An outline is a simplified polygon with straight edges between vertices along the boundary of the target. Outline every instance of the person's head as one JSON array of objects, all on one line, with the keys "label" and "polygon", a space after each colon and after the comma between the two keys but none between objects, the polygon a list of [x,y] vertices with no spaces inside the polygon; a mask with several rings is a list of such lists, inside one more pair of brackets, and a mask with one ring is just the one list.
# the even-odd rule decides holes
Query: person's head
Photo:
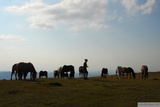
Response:
[{"label": "person's head", "polygon": [[88,62],[88,59],[85,59],[85,62]]}]

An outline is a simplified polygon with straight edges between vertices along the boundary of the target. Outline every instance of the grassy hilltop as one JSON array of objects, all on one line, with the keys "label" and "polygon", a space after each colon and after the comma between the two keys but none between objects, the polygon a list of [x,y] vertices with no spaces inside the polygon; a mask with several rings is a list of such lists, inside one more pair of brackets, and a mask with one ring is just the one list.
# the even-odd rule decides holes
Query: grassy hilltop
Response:
[{"label": "grassy hilltop", "polygon": [[4,80],[0,81],[0,106],[9,107],[9,106],[14,107],[50,107],[60,107],[58,106],[67,107],[102,107],[106,106],[111,107],[135,107],[137,106],[137,102],[160,102],[160,72],[155,72],[153,73],[149,73],[149,79],[147,80],[143,80],[142,81],[140,73],[136,75],[137,79],[120,79],[113,77],[115,76],[110,76],[107,78],[94,77],[87,79],[89,80],[84,80],[81,78],[67,79],[69,78],[59,78],[37,79],[35,82],[27,80],[25,81],[15,80]]}]

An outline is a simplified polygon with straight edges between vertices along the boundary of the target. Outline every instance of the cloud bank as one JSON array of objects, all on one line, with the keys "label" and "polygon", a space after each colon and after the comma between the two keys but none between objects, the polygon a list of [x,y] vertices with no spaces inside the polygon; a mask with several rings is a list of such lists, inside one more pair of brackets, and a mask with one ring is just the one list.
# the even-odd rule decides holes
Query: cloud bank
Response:
[{"label": "cloud bank", "polygon": [[156,1],[154,0],[148,0],[144,3],[140,5],[138,3],[139,0],[120,0],[122,1],[116,0],[66,0],[62,0],[59,2],[55,4],[51,4],[51,5],[45,3],[45,1],[39,0],[31,0],[31,1],[24,4],[25,5],[17,6],[10,6],[6,8],[7,11],[19,13],[24,14],[28,16],[27,20],[30,22],[30,27],[35,28],[52,29],[62,25],[64,26],[68,26],[70,30],[79,30],[88,28],[99,29],[104,29],[108,28],[107,21],[114,17],[114,20],[121,20],[124,18],[121,16],[116,15],[118,14],[114,14],[110,15],[109,13],[113,12],[113,14],[115,10],[110,10],[108,7],[109,3],[113,3],[111,4],[117,3],[124,7],[124,8],[127,13],[128,14],[132,16],[136,15],[138,13],[146,14],[150,14],[153,11],[152,8]]}]

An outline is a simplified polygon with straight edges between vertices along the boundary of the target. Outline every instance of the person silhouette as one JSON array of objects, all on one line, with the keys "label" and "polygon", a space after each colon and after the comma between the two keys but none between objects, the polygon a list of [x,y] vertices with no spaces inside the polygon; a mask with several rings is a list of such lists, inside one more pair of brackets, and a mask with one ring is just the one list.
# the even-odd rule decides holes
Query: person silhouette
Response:
[{"label": "person silhouette", "polygon": [[88,73],[87,68],[88,66],[87,65],[88,59],[85,59],[85,61],[83,65],[84,78],[84,79],[88,79]]}]

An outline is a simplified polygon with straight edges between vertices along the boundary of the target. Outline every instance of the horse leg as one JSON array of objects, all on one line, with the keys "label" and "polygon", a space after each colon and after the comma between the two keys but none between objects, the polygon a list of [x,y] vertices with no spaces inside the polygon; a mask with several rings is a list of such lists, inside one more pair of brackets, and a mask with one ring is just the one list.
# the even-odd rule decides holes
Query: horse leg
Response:
[{"label": "horse leg", "polygon": [[12,72],[11,75],[11,79],[12,81],[12,76],[14,72]]},{"label": "horse leg", "polygon": [[130,75],[130,80],[132,77],[131,76],[131,72]]},{"label": "horse leg", "polygon": [[26,80],[26,77],[28,73],[24,73],[24,80]]},{"label": "horse leg", "polygon": [[145,75],[145,79],[148,79],[148,73],[146,71]]},{"label": "horse leg", "polygon": [[103,73],[101,73],[101,79],[103,77]]},{"label": "horse leg", "polygon": [[30,72],[30,78],[32,81],[33,77],[33,72]]},{"label": "horse leg", "polygon": [[119,73],[120,80],[122,78],[123,74],[124,73],[120,72]]},{"label": "horse leg", "polygon": [[122,77],[124,78],[124,73],[122,73]]},{"label": "horse leg", "polygon": [[16,71],[15,76],[16,81],[17,79],[17,77],[18,73]]},{"label": "horse leg", "polygon": [[148,80],[148,72],[146,76],[147,78]]},{"label": "horse leg", "polygon": [[128,78],[128,73],[126,73],[126,76],[124,75],[125,78]]},{"label": "horse leg", "polygon": [[146,73],[142,76],[144,76],[144,79],[146,79]]},{"label": "horse leg", "polygon": [[22,80],[22,72],[20,71],[18,71],[18,80]]}]

